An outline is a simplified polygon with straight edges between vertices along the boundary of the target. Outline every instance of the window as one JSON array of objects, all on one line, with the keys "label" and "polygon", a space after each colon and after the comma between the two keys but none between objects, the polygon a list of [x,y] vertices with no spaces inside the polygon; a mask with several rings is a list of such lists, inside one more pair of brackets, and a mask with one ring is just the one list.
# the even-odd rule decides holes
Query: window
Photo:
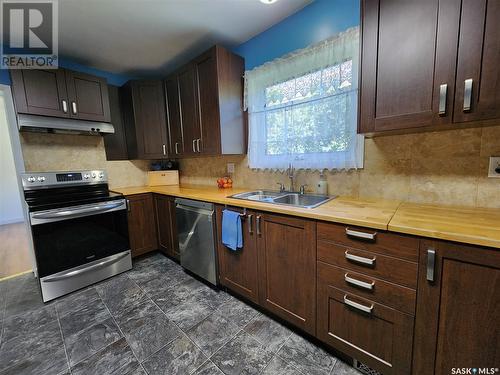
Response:
[{"label": "window", "polygon": [[363,137],[356,135],[357,94],[357,62],[359,39],[359,29],[355,28],[327,41],[294,53],[284,58],[273,61],[246,73],[245,77],[246,89],[246,102],[249,112],[250,135],[249,142],[249,167],[256,168],[285,169],[289,163],[293,163],[295,167],[309,169],[337,169],[362,167],[363,145]]}]

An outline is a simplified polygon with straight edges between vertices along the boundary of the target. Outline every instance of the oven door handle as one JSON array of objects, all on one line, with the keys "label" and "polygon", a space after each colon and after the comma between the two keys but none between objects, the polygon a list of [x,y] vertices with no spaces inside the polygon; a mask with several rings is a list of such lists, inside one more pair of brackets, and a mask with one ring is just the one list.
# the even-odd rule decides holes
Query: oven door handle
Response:
[{"label": "oven door handle", "polygon": [[80,217],[87,216],[120,209],[126,209],[126,200],[120,200],[115,202],[96,205],[84,206],[72,209],[56,211],[36,213],[31,213],[31,224],[33,225],[46,223]]},{"label": "oven door handle", "polygon": [[42,282],[54,282],[78,276],[79,275],[106,267],[117,262],[130,254],[130,251],[125,251],[125,252],[117,254],[102,261],[98,260],[80,267],[71,271],[58,273],[52,276],[47,277],[43,278]]}]

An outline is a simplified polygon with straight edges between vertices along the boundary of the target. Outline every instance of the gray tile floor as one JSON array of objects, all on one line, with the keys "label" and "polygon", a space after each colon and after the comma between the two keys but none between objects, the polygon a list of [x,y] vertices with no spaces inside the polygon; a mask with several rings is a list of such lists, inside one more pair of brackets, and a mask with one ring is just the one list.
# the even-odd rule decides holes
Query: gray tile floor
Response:
[{"label": "gray tile floor", "polygon": [[160,254],[153,254],[134,263],[133,270],[47,304],[42,304],[36,280],[30,274],[0,282],[0,375],[13,374],[68,374],[117,375],[198,374],[269,374],[306,375],[311,374],[360,375],[355,370],[277,322],[225,292],[217,292],[182,271],[179,265]]}]

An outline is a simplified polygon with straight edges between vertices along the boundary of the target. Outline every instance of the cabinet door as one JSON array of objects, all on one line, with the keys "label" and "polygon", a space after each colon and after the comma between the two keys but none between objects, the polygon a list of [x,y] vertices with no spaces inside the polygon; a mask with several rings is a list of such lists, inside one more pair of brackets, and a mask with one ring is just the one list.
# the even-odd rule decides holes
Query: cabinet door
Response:
[{"label": "cabinet door", "polygon": [[133,257],[158,249],[153,197],[152,194],[139,194],[135,195],[127,196],[129,209],[128,216],[129,237],[132,255]]},{"label": "cabinet door", "polygon": [[155,203],[157,224],[158,242],[159,249],[167,255],[177,259],[179,259],[178,245],[177,240],[176,229],[175,206],[173,197],[162,195],[155,195]]},{"label": "cabinet door", "polygon": [[181,157],[184,152],[183,133],[179,101],[179,91],[177,74],[166,79],[165,83],[167,114],[169,132],[171,149],[171,153],[173,157]]},{"label": "cabinet door", "polygon": [[[221,284],[253,302],[258,303],[258,257],[256,243],[255,220],[255,213],[251,211],[247,211],[247,215],[243,218],[243,248],[236,251],[233,251],[222,244],[222,212],[225,207],[217,206],[216,211],[217,216],[218,244],[219,279]],[[235,207],[230,207],[231,210],[243,213],[243,209]]]},{"label": "cabinet door", "polygon": [[190,64],[179,72],[178,76],[180,107],[180,109],[183,133],[184,153],[186,155],[198,155],[198,143],[201,137],[199,122],[197,99],[196,73],[194,65]]},{"label": "cabinet door", "polygon": [[259,263],[259,299],[262,306],[284,319],[311,334],[315,334],[316,288],[316,221],[276,215],[257,213],[256,220],[256,231],[258,239]]},{"label": "cabinet door", "polygon": [[[454,121],[459,122],[500,118],[500,91],[498,87],[500,80],[500,28],[498,24],[500,17],[500,2],[483,0],[462,0],[462,9],[458,58]],[[468,81],[470,83],[466,89]]]},{"label": "cabinet door", "polygon": [[220,145],[220,124],[219,107],[218,84],[218,78],[216,54],[216,48],[214,47],[196,60],[196,67],[199,101],[199,112],[201,133],[200,148],[199,153],[206,155],[213,155],[220,154],[221,150]]},{"label": "cabinet door", "polygon": [[156,159],[168,157],[168,143],[164,94],[163,86],[161,81],[134,81],[132,84],[132,98],[134,113],[134,118],[137,137],[137,151],[139,159]]},{"label": "cabinet door", "polygon": [[17,112],[20,113],[60,117],[69,117],[69,107],[65,79],[65,74],[63,69],[55,70],[14,70],[10,71],[12,82],[12,88]]},{"label": "cabinet door", "polygon": [[115,86],[109,85],[108,87],[111,119],[115,132],[112,134],[107,134],[103,136],[104,140],[106,156],[106,160],[110,161],[113,160],[128,160],[129,156],[127,146],[127,140],[124,122],[123,121],[119,95],[119,88]]},{"label": "cabinet door", "polygon": [[106,122],[110,122],[110,110],[107,84],[106,79],[78,72],[66,71],[66,81],[71,117],[85,120]]},{"label": "cabinet door", "polygon": [[[498,348],[500,337],[500,264],[500,252],[496,250],[435,241],[423,241],[421,247],[414,348],[413,374],[443,375],[452,373],[452,368],[496,367],[500,361],[500,352]],[[432,262],[432,251],[436,256]]]},{"label": "cabinet door", "polygon": [[[362,0],[362,56],[359,131],[363,133],[430,126],[440,124],[450,123],[452,119],[453,98],[454,88],[460,2],[455,0]],[[443,89],[443,99],[439,98]]]}]

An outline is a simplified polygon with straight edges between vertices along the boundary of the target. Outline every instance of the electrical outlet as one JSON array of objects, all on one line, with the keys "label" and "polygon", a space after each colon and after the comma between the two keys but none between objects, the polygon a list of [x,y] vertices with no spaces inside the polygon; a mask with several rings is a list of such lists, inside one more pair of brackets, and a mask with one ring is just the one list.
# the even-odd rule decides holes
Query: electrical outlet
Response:
[{"label": "electrical outlet", "polygon": [[235,164],[233,163],[227,163],[227,173],[229,174],[233,174],[235,170]]},{"label": "electrical outlet", "polygon": [[488,176],[489,177],[496,178],[500,178],[500,157],[490,157]]}]

